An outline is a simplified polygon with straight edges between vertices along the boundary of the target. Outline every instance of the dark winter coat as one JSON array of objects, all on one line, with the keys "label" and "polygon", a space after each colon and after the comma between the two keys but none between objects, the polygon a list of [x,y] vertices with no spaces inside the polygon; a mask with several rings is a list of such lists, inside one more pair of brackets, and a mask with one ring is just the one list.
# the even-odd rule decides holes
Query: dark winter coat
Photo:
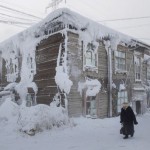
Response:
[{"label": "dark winter coat", "polygon": [[124,124],[123,125],[124,130],[123,134],[125,135],[129,135],[133,136],[134,132],[134,124],[138,124],[134,113],[131,107],[129,105],[126,109],[122,108],[121,110],[120,119],[120,123]]}]

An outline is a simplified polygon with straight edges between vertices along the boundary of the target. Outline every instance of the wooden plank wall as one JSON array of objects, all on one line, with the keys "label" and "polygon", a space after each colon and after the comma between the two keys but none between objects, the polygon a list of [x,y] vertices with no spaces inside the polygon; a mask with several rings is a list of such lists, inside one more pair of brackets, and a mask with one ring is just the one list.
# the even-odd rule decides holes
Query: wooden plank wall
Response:
[{"label": "wooden plank wall", "polygon": [[84,76],[88,76],[92,78],[97,79],[100,81],[102,88],[101,86],[101,90],[97,95],[97,99],[96,97],[97,103],[97,114],[99,118],[104,118],[108,116],[108,91],[107,87],[108,81],[108,66],[107,55],[104,44],[100,41],[99,43],[98,52],[98,73],[95,71],[90,71],[86,70],[83,72]]},{"label": "wooden plank wall", "polygon": [[101,91],[100,92],[98,96],[99,97],[98,104],[99,102],[98,115],[100,118],[104,118],[108,116],[108,94],[107,89],[108,91],[107,87],[108,81],[108,64],[107,55],[104,44],[102,42],[98,43],[100,44],[98,50],[98,74],[97,78],[99,79],[102,85]]},{"label": "wooden plank wall", "polygon": [[82,72],[82,58],[81,45],[79,45],[79,36],[77,34],[70,32],[68,32],[68,41],[67,45],[68,55],[68,65],[69,69],[70,79],[73,83],[71,90],[68,96],[68,108],[69,116],[74,117],[78,117],[82,115],[83,111],[83,101],[82,97],[78,91],[78,82],[82,80],[83,77]]},{"label": "wooden plank wall", "polygon": [[36,50],[36,66],[37,72],[34,78],[34,82],[37,84],[38,88],[38,92],[36,96],[36,100],[38,104],[45,104],[49,105],[50,103],[53,99],[54,95],[58,92],[57,90],[57,86],[54,78],[56,73],[55,69],[57,64],[57,60],[59,49],[60,43],[63,43],[64,41],[64,37],[62,36],[63,35],[59,33],[54,35],[53,35],[42,41],[41,42],[37,47]]},{"label": "wooden plank wall", "polygon": [[108,101],[107,87],[107,56],[105,48],[103,44],[101,42],[98,51],[98,73],[95,72],[97,71],[89,71],[87,70],[83,71],[83,54],[82,43],[79,43],[79,36],[76,34],[70,32],[69,34],[68,32],[68,66],[70,66],[70,67],[69,71],[71,76],[70,77],[71,81],[73,81],[73,85],[70,92],[68,96],[68,109],[71,117],[72,116],[77,116],[84,115],[84,90],[81,96],[79,92],[78,91],[78,85],[79,81],[81,82],[85,82],[85,77],[89,76],[89,77],[103,81],[104,81],[102,86],[104,86],[103,91],[102,91],[98,94],[97,99],[98,117],[103,118],[107,116],[108,105]]}]

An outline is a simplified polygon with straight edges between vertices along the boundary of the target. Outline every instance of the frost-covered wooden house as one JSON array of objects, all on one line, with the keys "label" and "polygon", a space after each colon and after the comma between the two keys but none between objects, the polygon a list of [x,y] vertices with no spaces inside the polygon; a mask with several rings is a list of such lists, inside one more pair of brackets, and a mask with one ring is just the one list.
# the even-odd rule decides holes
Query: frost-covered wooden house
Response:
[{"label": "frost-covered wooden house", "polygon": [[37,104],[45,104],[49,105],[52,101],[56,101],[56,105],[61,105],[67,109],[69,116],[84,116],[97,118],[101,117],[114,116],[119,114],[121,105],[124,101],[128,101],[136,112],[140,114],[145,112],[147,107],[150,107],[149,83],[150,79],[150,46],[106,27],[95,22],[67,9],[60,9],[53,12],[46,18],[39,23],[9,39],[0,44],[0,82],[1,86],[0,99],[1,104],[8,97],[19,104],[25,104],[29,106]]}]

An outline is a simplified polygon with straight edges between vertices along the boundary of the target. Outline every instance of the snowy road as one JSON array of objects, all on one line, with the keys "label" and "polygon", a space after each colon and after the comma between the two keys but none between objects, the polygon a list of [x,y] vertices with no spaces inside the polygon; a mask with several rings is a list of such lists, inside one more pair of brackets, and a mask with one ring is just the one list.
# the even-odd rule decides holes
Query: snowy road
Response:
[{"label": "snowy road", "polygon": [[21,133],[17,131],[12,130],[9,125],[0,124],[0,150],[149,150],[150,144],[150,114],[145,114],[147,115],[137,117],[139,124],[135,128],[135,133],[134,137],[124,140],[122,135],[119,134],[120,123],[119,122],[119,117],[115,118],[107,119],[88,119],[82,118],[74,119],[74,122],[78,124],[74,127],[67,127],[58,129],[54,129],[50,131],[46,131],[39,133],[34,136],[28,136]]}]

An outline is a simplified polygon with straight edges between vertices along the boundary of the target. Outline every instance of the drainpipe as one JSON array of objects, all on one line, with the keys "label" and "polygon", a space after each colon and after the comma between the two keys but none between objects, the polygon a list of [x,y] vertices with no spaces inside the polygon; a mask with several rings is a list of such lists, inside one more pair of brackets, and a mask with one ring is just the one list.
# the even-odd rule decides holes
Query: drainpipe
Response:
[{"label": "drainpipe", "polygon": [[109,94],[109,98],[108,101],[109,99],[108,103],[109,102],[108,117],[112,117],[112,61],[111,48],[109,43],[108,52],[108,84],[109,88],[108,86]]},{"label": "drainpipe", "polygon": [[111,40],[108,39],[104,40],[104,42],[105,48],[107,52],[108,64],[108,117],[112,117],[112,59],[111,50],[112,52],[111,47],[110,41]]}]

